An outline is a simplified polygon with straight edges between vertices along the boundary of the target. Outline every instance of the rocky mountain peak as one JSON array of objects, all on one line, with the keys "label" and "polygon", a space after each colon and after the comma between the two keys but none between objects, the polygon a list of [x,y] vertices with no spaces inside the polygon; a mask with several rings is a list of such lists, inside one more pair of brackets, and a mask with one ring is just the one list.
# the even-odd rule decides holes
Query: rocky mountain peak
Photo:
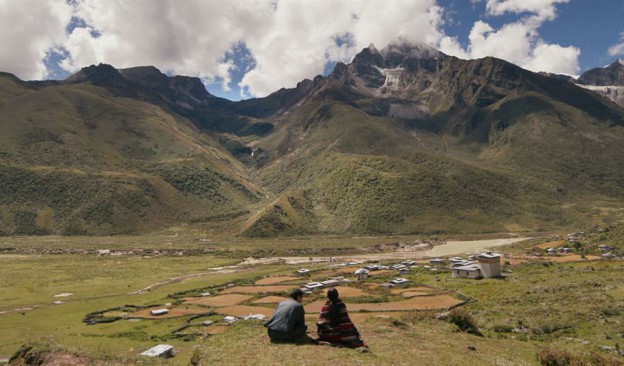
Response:
[{"label": "rocky mountain peak", "polygon": [[587,71],[580,76],[578,82],[581,84],[599,86],[624,86],[624,62],[622,59],[618,59],[604,68],[595,68]]},{"label": "rocky mountain peak", "polygon": [[95,84],[109,82],[112,80],[119,80],[123,78],[117,70],[113,66],[106,64],[101,63],[98,65],[92,65],[83,68],[79,71],[68,78],[64,81],[71,83],[78,83],[91,81]]}]

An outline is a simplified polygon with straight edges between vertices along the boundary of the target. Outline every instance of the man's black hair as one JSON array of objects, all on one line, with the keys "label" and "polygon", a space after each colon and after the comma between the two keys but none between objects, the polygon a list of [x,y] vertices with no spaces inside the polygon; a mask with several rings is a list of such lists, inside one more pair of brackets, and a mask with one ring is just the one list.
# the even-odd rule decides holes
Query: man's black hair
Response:
[{"label": "man's black hair", "polygon": [[329,300],[333,302],[339,298],[339,293],[337,289],[336,288],[332,288],[327,291],[327,296]]},{"label": "man's black hair", "polygon": [[300,288],[296,288],[291,291],[290,296],[291,298],[296,300],[299,297],[304,295],[304,293]]}]

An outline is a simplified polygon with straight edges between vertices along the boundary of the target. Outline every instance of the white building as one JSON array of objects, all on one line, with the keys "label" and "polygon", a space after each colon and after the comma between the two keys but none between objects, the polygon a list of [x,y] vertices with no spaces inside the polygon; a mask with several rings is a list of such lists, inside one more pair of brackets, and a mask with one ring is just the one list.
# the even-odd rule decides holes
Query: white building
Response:
[{"label": "white building", "polygon": [[500,263],[501,254],[489,252],[486,252],[476,256],[478,264],[463,262],[457,262],[453,265],[451,265],[452,278],[493,278],[501,276]]}]

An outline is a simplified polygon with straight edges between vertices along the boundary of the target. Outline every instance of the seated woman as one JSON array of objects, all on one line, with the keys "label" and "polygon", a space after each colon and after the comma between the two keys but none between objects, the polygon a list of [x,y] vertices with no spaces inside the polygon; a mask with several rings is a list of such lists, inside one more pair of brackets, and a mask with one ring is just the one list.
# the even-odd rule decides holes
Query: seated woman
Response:
[{"label": "seated woman", "polygon": [[328,300],[322,308],[317,323],[317,330],[320,341],[328,342],[335,345],[345,346],[355,348],[361,347],[367,345],[360,338],[359,332],[350,319],[345,304],[340,300],[338,291],[334,288],[328,290],[327,294]]}]

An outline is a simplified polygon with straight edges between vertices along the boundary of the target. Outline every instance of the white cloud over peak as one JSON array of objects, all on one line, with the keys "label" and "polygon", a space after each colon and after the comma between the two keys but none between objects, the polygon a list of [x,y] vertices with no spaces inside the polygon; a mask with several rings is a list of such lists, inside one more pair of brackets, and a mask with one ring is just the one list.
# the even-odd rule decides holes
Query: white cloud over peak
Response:
[{"label": "white cloud over peak", "polygon": [[[372,43],[381,48],[398,39],[410,42],[424,42],[439,47],[443,52],[465,58],[492,56],[499,57],[533,70],[573,73],[578,70],[579,49],[547,43],[540,38],[538,31],[542,23],[555,18],[557,5],[569,0],[486,0],[485,10],[488,15],[517,14],[522,18],[496,29],[484,21],[477,21],[470,32],[469,45],[464,46],[444,33],[445,22],[451,24],[444,9],[434,0],[238,0],[234,1],[110,0],[0,0],[0,39],[10,52],[0,53],[0,69],[15,73],[22,78],[44,78],[47,72],[44,60],[51,50],[61,50],[67,57],[60,59],[59,66],[70,73],[90,64],[107,63],[119,68],[147,65],[153,65],[165,72],[201,77],[205,82],[218,82],[225,91],[233,87],[235,73],[239,88],[248,96],[263,96],[282,87],[294,87],[300,80],[322,73],[327,64],[339,61],[349,62],[355,54]],[[233,56],[242,45],[251,61],[245,63]]]},{"label": "white cloud over peak", "polygon": [[24,0],[20,1],[0,0],[0,39],[3,49],[0,53],[0,65],[3,71],[9,71],[25,79],[41,79],[46,77],[48,73],[44,61],[49,52],[63,43],[66,36],[65,27],[70,21],[72,13],[71,6],[62,1],[38,0]]},{"label": "white cloud over peak", "polygon": [[569,0],[487,0],[486,6],[486,10],[489,15],[498,16],[508,13],[531,13],[541,20],[553,20],[556,16],[556,4],[569,2]]},{"label": "white cloud over peak", "polygon": [[608,52],[609,56],[615,57],[620,56],[624,56],[624,33],[623,31],[620,35],[620,42],[615,44],[610,47],[609,46]]},{"label": "white cloud over peak", "polygon": [[513,13],[529,13],[519,20],[505,24],[498,29],[494,29],[489,23],[479,20],[473,26],[469,35],[469,44],[463,48],[456,38],[444,36],[439,43],[441,51],[462,58],[479,58],[487,56],[491,56],[503,59],[535,72],[543,71],[556,73],[575,74],[579,72],[579,62],[580,50],[576,47],[547,43],[539,37],[539,29],[544,22],[556,18],[556,3],[566,3],[569,0],[487,0],[486,7],[487,13],[493,16],[501,15],[508,12]]},{"label": "white cloud over peak", "polygon": [[[254,56],[257,66],[243,77],[239,85],[253,95],[265,95],[273,91],[278,87],[291,87],[303,79],[322,73],[326,63],[339,61],[348,62],[358,51],[372,43],[383,46],[398,37],[414,42],[418,41],[434,43],[440,36],[438,29],[440,14],[434,0],[411,1],[407,0],[386,1],[381,0],[369,1],[280,1],[270,19],[264,32],[255,32],[244,39],[245,43]],[[337,38],[344,39],[342,44],[338,44]]]}]

